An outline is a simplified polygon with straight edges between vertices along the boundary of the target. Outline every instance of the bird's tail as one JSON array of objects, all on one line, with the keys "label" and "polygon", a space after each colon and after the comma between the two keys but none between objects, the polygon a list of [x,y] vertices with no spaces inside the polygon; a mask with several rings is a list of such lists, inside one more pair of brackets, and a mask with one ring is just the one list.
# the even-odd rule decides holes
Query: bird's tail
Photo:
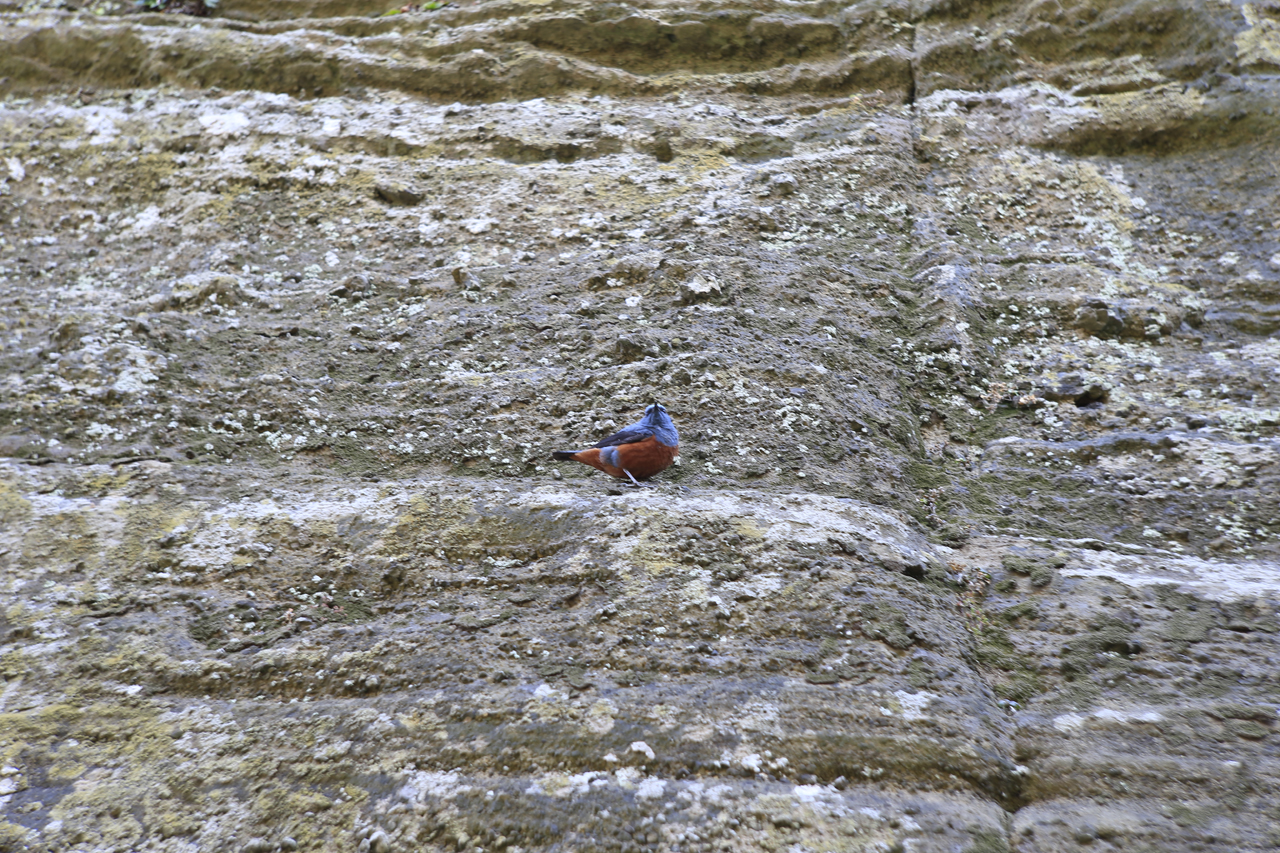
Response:
[{"label": "bird's tail", "polygon": [[552,454],[552,458],[558,460],[571,460],[581,451],[554,451]]}]

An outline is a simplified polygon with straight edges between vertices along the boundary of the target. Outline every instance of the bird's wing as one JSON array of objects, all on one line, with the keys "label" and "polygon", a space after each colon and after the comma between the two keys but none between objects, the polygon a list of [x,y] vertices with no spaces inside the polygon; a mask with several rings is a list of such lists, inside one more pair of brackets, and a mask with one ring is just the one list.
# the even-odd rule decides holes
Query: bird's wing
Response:
[{"label": "bird's wing", "polygon": [[634,424],[625,428],[620,431],[597,442],[593,447],[598,448],[610,447],[642,441],[655,434],[652,428],[638,424]]}]

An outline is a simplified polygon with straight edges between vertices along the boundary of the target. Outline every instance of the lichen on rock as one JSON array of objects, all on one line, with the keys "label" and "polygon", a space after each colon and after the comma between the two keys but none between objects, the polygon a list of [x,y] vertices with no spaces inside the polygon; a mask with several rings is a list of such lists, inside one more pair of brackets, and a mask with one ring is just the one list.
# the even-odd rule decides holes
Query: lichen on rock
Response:
[{"label": "lichen on rock", "polygon": [[[344,0],[156,4],[0,3],[0,815],[0,850],[314,850],[1260,850],[1273,848],[1280,552],[1280,347],[1275,10],[1263,3],[1007,5],[972,3],[614,5],[476,0],[380,7]],[[656,399],[680,426],[679,462],[640,489],[549,456],[614,434]]]}]

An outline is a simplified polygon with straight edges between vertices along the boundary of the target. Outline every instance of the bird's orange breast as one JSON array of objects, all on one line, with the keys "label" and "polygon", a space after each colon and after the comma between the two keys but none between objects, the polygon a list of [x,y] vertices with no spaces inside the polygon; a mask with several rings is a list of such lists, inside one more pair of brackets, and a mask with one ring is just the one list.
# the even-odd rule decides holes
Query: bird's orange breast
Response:
[{"label": "bird's orange breast", "polygon": [[651,436],[642,441],[618,446],[618,455],[619,468],[624,468],[638,479],[648,478],[670,467],[678,453],[678,447],[669,447],[658,442],[656,438]]},{"label": "bird's orange breast", "polygon": [[625,479],[627,470],[637,479],[646,479],[670,467],[678,453],[678,447],[667,447],[651,436],[641,441],[603,449],[593,448],[576,454],[573,459],[596,468],[616,478]]}]

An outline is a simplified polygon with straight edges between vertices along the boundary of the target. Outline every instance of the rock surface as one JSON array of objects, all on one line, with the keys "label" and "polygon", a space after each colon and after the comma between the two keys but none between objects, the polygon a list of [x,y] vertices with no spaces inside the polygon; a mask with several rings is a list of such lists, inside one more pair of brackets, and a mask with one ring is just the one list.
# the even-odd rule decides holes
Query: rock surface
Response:
[{"label": "rock surface", "polygon": [[[1266,850],[1280,843],[1277,731],[1280,583],[1280,10],[1273,2],[731,2],[612,4],[549,0],[379,6],[366,0],[222,0],[209,17],[141,12],[113,0],[0,3],[0,850],[77,851],[1014,851]],[[629,424],[658,398],[682,430],[681,462],[642,490],[549,456]]]}]

